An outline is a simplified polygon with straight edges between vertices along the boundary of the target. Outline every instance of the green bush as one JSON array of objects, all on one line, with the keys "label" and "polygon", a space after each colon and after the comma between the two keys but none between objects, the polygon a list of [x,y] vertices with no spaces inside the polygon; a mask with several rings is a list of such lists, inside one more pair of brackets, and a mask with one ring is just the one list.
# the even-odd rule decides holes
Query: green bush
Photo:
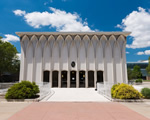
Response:
[{"label": "green bush", "polygon": [[137,99],[142,98],[142,94],[137,91],[133,86],[126,84],[125,85],[124,83],[115,85],[111,88],[111,92],[112,98],[121,99]]},{"label": "green bush", "polygon": [[134,81],[137,83],[142,83],[143,82],[142,79],[138,79]]},{"label": "green bush", "polygon": [[15,84],[11,87],[9,88],[5,96],[6,99],[26,99],[35,98],[37,97],[37,93],[39,93],[39,89],[38,85],[35,84],[35,82],[32,83],[28,81],[22,81],[22,82]]},{"label": "green bush", "polygon": [[145,98],[150,99],[150,88],[143,88],[141,91],[141,92],[144,97]]}]

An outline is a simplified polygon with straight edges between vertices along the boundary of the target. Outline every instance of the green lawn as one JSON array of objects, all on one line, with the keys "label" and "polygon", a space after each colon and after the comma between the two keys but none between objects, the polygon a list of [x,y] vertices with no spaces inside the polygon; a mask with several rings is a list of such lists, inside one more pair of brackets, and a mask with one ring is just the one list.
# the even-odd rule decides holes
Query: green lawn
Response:
[{"label": "green lawn", "polygon": [[150,82],[150,80],[143,80],[143,82]]}]

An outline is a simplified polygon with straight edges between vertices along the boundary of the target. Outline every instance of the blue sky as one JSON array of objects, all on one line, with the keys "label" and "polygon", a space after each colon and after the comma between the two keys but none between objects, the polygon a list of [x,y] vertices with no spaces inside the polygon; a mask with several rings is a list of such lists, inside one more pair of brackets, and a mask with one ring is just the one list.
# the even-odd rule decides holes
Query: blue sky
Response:
[{"label": "blue sky", "polygon": [[20,52],[20,46],[19,39],[15,33],[16,31],[25,32],[30,32],[37,31],[35,32],[44,31],[50,31],[48,32],[57,31],[130,31],[133,33],[127,39],[127,49],[126,47],[127,55],[127,62],[136,62],[140,60],[147,60],[150,55],[150,0],[92,0],[0,0],[0,36],[2,36],[4,41],[9,41],[17,47],[18,52]]}]

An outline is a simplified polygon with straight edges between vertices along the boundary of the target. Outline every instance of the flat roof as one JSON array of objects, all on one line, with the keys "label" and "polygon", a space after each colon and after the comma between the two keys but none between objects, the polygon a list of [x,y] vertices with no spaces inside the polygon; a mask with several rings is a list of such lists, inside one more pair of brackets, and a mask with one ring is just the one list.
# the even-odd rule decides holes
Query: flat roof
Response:
[{"label": "flat roof", "polygon": [[61,35],[59,34],[64,35],[69,35],[67,34],[74,35],[87,35],[85,34],[92,35],[123,35],[127,37],[127,36],[131,34],[131,32],[16,32],[16,34],[20,37],[24,35]]}]

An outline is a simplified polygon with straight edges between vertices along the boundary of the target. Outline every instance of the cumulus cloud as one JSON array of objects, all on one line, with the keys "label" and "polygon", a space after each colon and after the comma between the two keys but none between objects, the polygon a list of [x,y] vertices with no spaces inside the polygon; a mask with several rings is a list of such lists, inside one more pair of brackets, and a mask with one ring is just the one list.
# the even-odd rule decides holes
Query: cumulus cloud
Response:
[{"label": "cumulus cloud", "polygon": [[22,16],[26,14],[26,12],[18,9],[19,10],[15,10],[13,11],[15,15],[20,16]]},{"label": "cumulus cloud", "polygon": [[129,52],[126,52],[126,54],[129,54]]},{"label": "cumulus cloud", "polygon": [[123,19],[121,24],[119,24],[116,26],[120,28],[124,30],[122,31],[131,31],[132,33],[131,32],[131,37],[133,37],[133,41],[132,44],[128,44],[127,47],[128,48],[142,48],[149,47],[150,45],[150,11],[147,10],[147,12],[144,8],[140,7],[139,7],[137,11],[134,11],[132,12]]},{"label": "cumulus cloud", "polygon": [[2,38],[3,41],[7,41],[8,42],[13,41],[14,42],[19,41],[19,37],[9,34],[5,34],[4,36],[6,37]]},{"label": "cumulus cloud", "polygon": [[150,50],[147,50],[143,51],[137,52],[137,55],[150,55]]},{"label": "cumulus cloud", "polygon": [[21,60],[21,53],[19,53],[16,54],[18,58],[18,60]]},{"label": "cumulus cloud", "polygon": [[[53,8],[54,7],[50,7],[50,11],[52,12],[46,12],[48,11],[42,12],[36,12],[26,13],[25,11],[25,14],[23,16],[27,24],[35,28],[39,28],[43,26],[49,26],[51,28],[56,28],[56,31],[83,31],[87,32],[87,31],[91,32],[94,30],[92,30],[88,27],[88,23],[85,21],[83,21],[77,13],[72,13],[68,12],[68,13],[65,11]],[[16,14],[14,15],[18,15],[20,14]]]}]

